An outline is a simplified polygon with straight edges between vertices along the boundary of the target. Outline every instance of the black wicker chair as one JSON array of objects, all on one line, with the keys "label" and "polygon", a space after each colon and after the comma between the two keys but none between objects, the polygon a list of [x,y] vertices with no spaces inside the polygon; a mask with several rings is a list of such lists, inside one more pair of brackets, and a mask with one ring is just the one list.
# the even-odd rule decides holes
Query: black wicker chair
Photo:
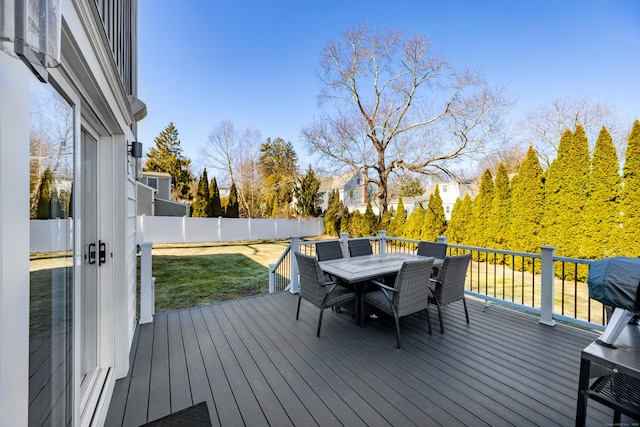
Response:
[{"label": "black wicker chair", "polygon": [[[387,286],[376,280],[369,282],[377,286],[379,290],[367,293],[363,297],[363,301],[383,312],[393,316],[396,328],[397,348],[401,347],[399,318],[424,310],[428,310],[429,291],[428,280],[433,264],[433,258],[423,260],[411,261],[405,261],[398,274],[393,287]],[[430,322],[428,315],[426,320]],[[429,323],[429,334],[431,328]]]},{"label": "black wicker chair", "polygon": [[295,252],[298,268],[300,275],[300,292],[297,306],[296,317],[298,321],[301,302],[303,298],[319,308],[320,312],[317,330],[317,336],[319,337],[320,333],[324,309],[348,302],[357,298],[355,293],[341,286],[337,285],[335,281],[327,281],[315,257],[305,255],[299,252]]},{"label": "black wicker chair", "polygon": [[469,319],[466,301],[464,291],[466,276],[469,263],[471,259],[471,253],[458,256],[449,256],[445,258],[443,263],[436,278],[430,278],[431,285],[430,288],[431,294],[428,302],[437,304],[441,333],[444,332],[441,310],[442,306],[459,300],[463,301],[466,319],[469,324]]}]

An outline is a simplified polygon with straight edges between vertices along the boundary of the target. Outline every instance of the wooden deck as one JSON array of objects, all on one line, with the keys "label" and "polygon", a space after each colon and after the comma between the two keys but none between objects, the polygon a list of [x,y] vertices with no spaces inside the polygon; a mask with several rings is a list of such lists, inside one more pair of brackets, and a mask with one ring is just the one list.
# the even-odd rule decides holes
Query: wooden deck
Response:
[{"label": "wooden deck", "polygon": [[[562,325],[551,327],[540,325],[534,317],[496,306],[485,309],[479,301],[469,301],[470,325],[466,325],[461,301],[444,307],[445,333],[441,334],[437,325],[437,311],[432,307],[433,335],[427,335],[425,314],[407,317],[401,322],[402,350],[396,350],[393,320],[386,318],[370,319],[360,328],[348,312],[325,312],[321,337],[316,339],[315,332],[319,310],[303,301],[299,321],[294,321],[297,296],[282,292],[178,311],[156,314],[154,323],[140,326],[132,343],[130,376],[117,381],[106,424],[110,426],[138,426],[203,401],[207,401],[213,425],[328,426],[406,426],[457,425],[480,426],[573,426],[575,414],[580,351],[596,338],[594,334]],[[601,426],[612,422],[612,411],[589,402],[588,425]]]}]

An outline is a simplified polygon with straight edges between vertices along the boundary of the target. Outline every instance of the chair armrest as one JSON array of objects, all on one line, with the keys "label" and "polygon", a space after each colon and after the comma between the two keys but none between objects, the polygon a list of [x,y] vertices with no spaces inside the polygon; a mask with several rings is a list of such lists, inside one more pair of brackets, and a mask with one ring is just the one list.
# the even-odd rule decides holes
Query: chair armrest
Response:
[{"label": "chair armrest", "polygon": [[374,284],[380,288],[385,289],[389,291],[396,292],[398,292],[398,290],[394,288],[388,286],[384,284],[377,280],[371,280],[370,282]]},{"label": "chair armrest", "polygon": [[327,286],[336,285],[337,283],[337,281],[335,280],[328,280],[320,284],[323,286]]}]

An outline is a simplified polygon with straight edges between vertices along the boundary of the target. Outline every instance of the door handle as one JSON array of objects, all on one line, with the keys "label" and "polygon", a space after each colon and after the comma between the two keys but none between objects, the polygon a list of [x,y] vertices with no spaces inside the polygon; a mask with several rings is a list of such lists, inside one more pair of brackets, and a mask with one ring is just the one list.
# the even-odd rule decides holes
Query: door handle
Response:
[{"label": "door handle", "polygon": [[95,243],[90,243],[88,249],[88,264],[91,265],[95,264],[96,253],[95,249],[96,245]]},{"label": "door handle", "polygon": [[98,265],[101,266],[101,265],[106,263],[106,243],[99,240],[99,252]]}]

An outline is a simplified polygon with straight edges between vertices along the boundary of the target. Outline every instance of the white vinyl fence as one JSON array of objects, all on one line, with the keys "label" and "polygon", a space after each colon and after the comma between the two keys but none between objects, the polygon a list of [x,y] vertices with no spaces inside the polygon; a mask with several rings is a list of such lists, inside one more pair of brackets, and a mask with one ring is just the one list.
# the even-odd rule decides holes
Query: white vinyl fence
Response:
[{"label": "white vinyl fence", "polygon": [[[323,233],[323,218],[297,219],[257,219],[167,217],[139,216],[137,226],[136,243],[148,242],[157,243],[187,243],[255,240],[287,239],[293,236],[304,237],[318,236]],[[56,252],[72,250],[72,231],[73,219],[53,219],[51,220],[30,220],[30,252]]]},{"label": "white vinyl fence", "polygon": [[210,218],[138,216],[137,243],[145,242],[162,243],[185,243],[257,240],[287,239],[293,236],[305,237],[322,235],[323,231],[323,218],[297,219]]}]

